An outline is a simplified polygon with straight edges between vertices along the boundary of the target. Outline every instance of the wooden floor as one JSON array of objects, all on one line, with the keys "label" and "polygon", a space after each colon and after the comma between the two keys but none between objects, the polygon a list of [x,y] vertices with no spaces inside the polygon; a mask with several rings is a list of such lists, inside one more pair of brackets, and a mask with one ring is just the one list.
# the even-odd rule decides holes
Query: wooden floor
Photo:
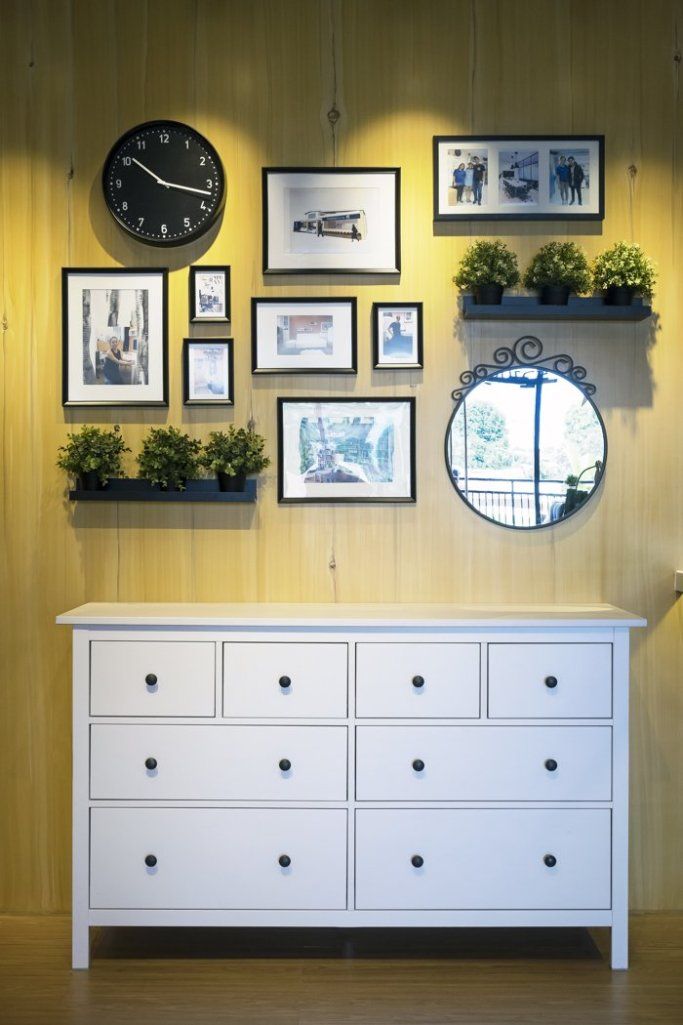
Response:
[{"label": "wooden floor", "polygon": [[631,971],[612,974],[607,963],[607,933],[570,930],[353,931],[169,930],[104,930],[95,937],[93,966],[90,972],[72,972],[69,967],[69,919],[65,917],[0,917],[0,1025],[238,1025],[540,1025],[680,1025],[683,1021],[683,914],[634,916],[631,927],[633,954]]}]

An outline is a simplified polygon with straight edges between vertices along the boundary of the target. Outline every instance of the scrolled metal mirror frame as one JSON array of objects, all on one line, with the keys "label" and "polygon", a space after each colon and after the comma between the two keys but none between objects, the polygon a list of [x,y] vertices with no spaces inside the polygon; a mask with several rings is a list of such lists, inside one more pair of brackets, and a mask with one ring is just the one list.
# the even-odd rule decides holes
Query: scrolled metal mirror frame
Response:
[{"label": "scrolled metal mirror frame", "polygon": [[585,367],[575,363],[570,354],[543,355],[543,344],[537,336],[525,335],[520,337],[510,346],[500,346],[494,351],[492,363],[477,364],[473,369],[464,371],[460,376],[461,387],[453,390],[452,397],[456,404],[447,426],[444,448],[445,462],[449,479],[454,489],[467,508],[487,522],[511,530],[523,531],[538,530],[563,524],[588,503],[580,503],[567,515],[558,520],[525,527],[496,521],[477,510],[467,499],[452,479],[449,455],[449,441],[455,417],[469,394],[480,384],[503,370],[519,368],[523,369],[539,367],[553,372],[576,386],[583,394],[595,413],[603,435],[604,453],[602,464],[589,498],[596,493],[604,477],[608,451],[608,439],[604,421],[592,397],[596,391],[596,386],[586,380],[587,371]]}]

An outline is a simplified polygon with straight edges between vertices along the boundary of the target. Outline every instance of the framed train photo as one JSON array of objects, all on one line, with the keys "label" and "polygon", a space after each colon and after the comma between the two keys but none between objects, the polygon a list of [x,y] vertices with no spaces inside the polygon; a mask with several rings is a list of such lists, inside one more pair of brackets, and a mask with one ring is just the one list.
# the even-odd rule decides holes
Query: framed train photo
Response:
[{"label": "framed train photo", "polygon": [[434,221],[481,220],[602,220],[604,216],[604,136],[435,136],[433,140]]},{"label": "framed train photo", "polygon": [[398,274],[400,270],[400,168],[263,168],[263,274]]}]

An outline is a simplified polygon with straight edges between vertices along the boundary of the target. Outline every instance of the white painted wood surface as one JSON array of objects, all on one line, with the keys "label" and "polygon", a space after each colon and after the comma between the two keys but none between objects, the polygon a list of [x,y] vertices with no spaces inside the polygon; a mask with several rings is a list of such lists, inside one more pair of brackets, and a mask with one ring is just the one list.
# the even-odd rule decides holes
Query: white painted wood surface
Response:
[{"label": "white painted wood surface", "polygon": [[[90,678],[91,712],[93,716],[119,715],[154,717],[196,716],[200,717],[213,716],[215,708],[215,643],[200,641],[186,642],[176,639],[167,641],[118,641],[96,640],[90,646],[91,673]],[[147,681],[153,677],[157,680],[151,686]]]},{"label": "white painted wood surface", "polygon": [[608,644],[576,644],[572,643],[536,644],[505,644],[489,644],[488,653],[489,695],[488,714],[493,718],[610,718],[612,713],[612,646]]},{"label": "white painted wood surface", "polygon": [[[347,714],[348,672],[348,646],[343,643],[252,643],[228,643],[223,645],[223,709],[226,716],[287,719],[301,717],[324,718],[345,718]],[[290,681],[289,686],[280,686],[281,682]]]},{"label": "white painted wood surface", "polygon": [[480,644],[400,643],[394,640],[388,643],[360,643],[356,649],[356,714],[358,718],[478,718],[480,713]]}]

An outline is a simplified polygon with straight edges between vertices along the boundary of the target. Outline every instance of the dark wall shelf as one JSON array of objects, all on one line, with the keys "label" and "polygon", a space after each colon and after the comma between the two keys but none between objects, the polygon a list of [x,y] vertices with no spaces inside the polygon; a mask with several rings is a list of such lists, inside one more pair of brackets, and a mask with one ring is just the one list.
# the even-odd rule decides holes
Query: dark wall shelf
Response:
[{"label": "dark wall shelf", "polygon": [[247,479],[244,492],[220,492],[217,480],[189,480],[185,491],[164,491],[145,480],[122,478],[111,480],[106,488],[94,491],[86,490],[74,490],[69,492],[69,499],[73,501],[106,502],[191,502],[252,503],[256,502],[256,479]]},{"label": "dark wall shelf", "polygon": [[504,296],[501,305],[476,304],[472,295],[466,293],[463,297],[463,319],[500,320],[582,320],[627,321],[636,322],[648,318],[652,312],[651,306],[644,304],[642,299],[634,299],[631,306],[614,306],[605,304],[601,297],[570,297],[567,305],[542,305],[535,296]]}]

